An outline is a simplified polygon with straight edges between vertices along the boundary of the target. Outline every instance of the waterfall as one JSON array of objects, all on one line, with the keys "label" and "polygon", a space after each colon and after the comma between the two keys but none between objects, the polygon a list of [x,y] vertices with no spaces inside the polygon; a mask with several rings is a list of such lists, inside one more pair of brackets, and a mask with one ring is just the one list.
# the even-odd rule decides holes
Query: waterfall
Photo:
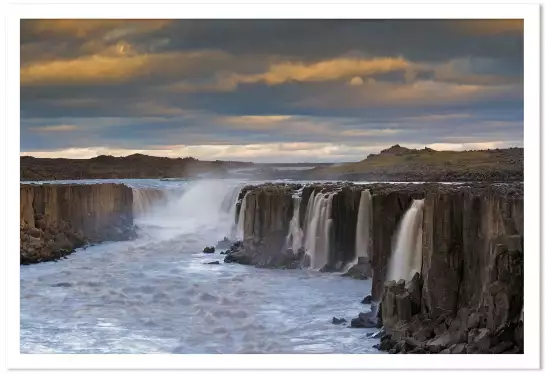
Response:
[{"label": "waterfall", "polygon": [[321,269],[329,261],[329,249],[333,222],[331,218],[332,202],[333,194],[328,195],[321,193],[312,193],[306,215],[305,222],[306,229],[304,237],[304,247],[306,252],[310,257],[310,267],[314,269]]},{"label": "waterfall", "polygon": [[303,242],[303,231],[300,226],[299,218],[301,197],[297,195],[293,195],[293,200],[294,204],[293,215],[289,225],[289,232],[286,238],[286,247],[291,248],[295,255],[302,246]]},{"label": "waterfall", "polygon": [[133,213],[136,217],[150,212],[154,206],[161,202],[166,202],[166,196],[164,191],[159,189],[151,188],[132,188],[133,196]]},{"label": "waterfall", "polygon": [[303,223],[303,227],[304,237],[308,231],[308,227],[310,223],[310,217],[314,202],[315,198],[315,193],[316,192],[312,191],[308,201],[305,213],[305,215]]},{"label": "waterfall", "polygon": [[[181,188],[173,188],[165,189],[163,203],[157,204],[148,212],[137,217],[137,223],[140,230],[148,236],[165,240],[170,240],[178,235],[198,232],[199,230],[213,228],[208,234],[213,233],[213,237],[208,237],[209,243],[231,235],[233,228],[236,227],[235,220],[235,205],[242,187],[238,182],[210,179],[204,179],[188,182]],[[145,198],[146,192],[139,191],[135,193],[137,206],[145,205],[141,202]]]},{"label": "waterfall", "polygon": [[422,226],[423,208],[424,200],[413,200],[411,206],[402,218],[396,238],[394,250],[389,263],[387,280],[398,280],[403,279],[408,282],[412,279],[413,275],[417,272],[421,273],[422,261]]},{"label": "waterfall", "polygon": [[369,257],[368,249],[370,236],[371,206],[371,196],[370,191],[368,189],[361,191],[360,201],[358,211],[356,229],[356,252],[355,250],[356,258],[355,256],[356,262],[359,257]]},{"label": "waterfall", "polygon": [[238,217],[236,229],[236,239],[241,240],[245,239],[244,238],[244,228],[245,220],[246,202],[248,193],[246,193],[243,198],[241,204]]},{"label": "waterfall", "polygon": [[369,247],[371,214],[372,204],[371,206],[372,198],[370,192],[368,189],[361,191],[356,224],[355,250],[354,259],[343,267],[343,272],[358,264],[360,257],[364,257],[369,258],[368,247]]}]

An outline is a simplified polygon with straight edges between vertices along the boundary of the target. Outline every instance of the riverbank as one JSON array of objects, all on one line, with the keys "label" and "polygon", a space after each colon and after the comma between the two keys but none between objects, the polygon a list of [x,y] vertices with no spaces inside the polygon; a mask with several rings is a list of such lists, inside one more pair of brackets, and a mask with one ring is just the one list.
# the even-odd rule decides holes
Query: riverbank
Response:
[{"label": "riverbank", "polygon": [[[138,237],[127,241],[96,244],[84,251],[77,251],[62,261],[21,266],[20,332],[20,349],[22,353],[137,354],[151,353],[178,354],[312,353],[357,354],[378,353],[373,346],[379,342],[366,336],[377,329],[355,330],[331,323],[332,316],[347,317],[369,307],[360,303],[360,294],[370,292],[371,280],[361,281],[306,269],[294,270],[267,269],[224,263],[222,254],[202,254],[202,248],[230,235],[235,216],[233,211],[241,185],[227,181],[204,181],[194,182],[130,181],[128,187],[142,192],[135,200],[152,195],[151,186],[168,192],[167,198],[141,210],[134,210],[133,220]],[[219,260],[219,265],[206,264]]]},{"label": "riverbank", "polygon": [[133,196],[132,189],[122,184],[94,184],[90,185],[78,184],[21,184],[20,189],[20,264],[27,264],[36,263],[64,258],[78,248],[106,241],[115,241],[133,239],[135,235],[133,224]]}]

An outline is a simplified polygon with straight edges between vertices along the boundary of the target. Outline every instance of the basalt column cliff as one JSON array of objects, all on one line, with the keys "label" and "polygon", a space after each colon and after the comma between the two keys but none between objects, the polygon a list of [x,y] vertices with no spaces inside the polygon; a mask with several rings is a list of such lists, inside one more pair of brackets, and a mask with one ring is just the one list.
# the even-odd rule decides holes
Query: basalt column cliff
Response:
[{"label": "basalt column cliff", "polygon": [[[522,331],[523,315],[523,184],[471,184],[461,185],[419,184],[380,184],[358,185],[334,184],[248,186],[240,193],[238,220],[243,226],[243,248],[229,255],[230,261],[269,267],[309,267],[324,271],[341,271],[358,278],[373,277],[372,300],[380,304],[380,314],[361,314],[352,326],[368,326],[376,323],[384,325],[387,333],[379,347],[391,352],[498,353],[523,351]],[[395,266],[403,268],[405,262],[407,271],[391,270]],[[361,201],[362,197],[370,199],[370,204]]]},{"label": "basalt column cliff", "polygon": [[94,184],[90,185],[52,184],[37,185],[33,184],[20,184],[20,253],[21,263],[25,264],[57,259],[71,253],[74,248],[81,247],[88,243],[95,243],[107,240],[125,240],[134,236],[133,227],[133,198],[132,189],[122,184]]}]

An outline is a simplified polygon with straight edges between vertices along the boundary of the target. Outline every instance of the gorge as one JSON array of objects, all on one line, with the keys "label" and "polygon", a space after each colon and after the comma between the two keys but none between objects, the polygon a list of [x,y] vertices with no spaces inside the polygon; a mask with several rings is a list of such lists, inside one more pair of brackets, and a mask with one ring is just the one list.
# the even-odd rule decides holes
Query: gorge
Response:
[{"label": "gorge", "polygon": [[[138,264],[142,259],[131,257],[138,253],[148,260],[140,266],[147,268],[157,261],[181,261],[178,257],[192,258],[185,265],[191,269],[206,256],[221,260],[220,254],[204,255],[197,252],[226,236],[243,242],[228,251],[225,262],[230,274],[220,273],[232,281],[239,271],[260,271],[270,289],[290,278],[306,289],[321,292],[315,285],[322,281],[350,286],[350,290],[336,288],[329,296],[316,296],[326,304],[313,313],[350,313],[351,325],[371,334],[383,325],[382,340],[366,338],[353,329],[327,331],[327,340],[336,334],[362,339],[349,344],[351,352],[373,352],[372,344],[388,352],[440,353],[523,353],[523,187],[521,183],[499,184],[474,183],[466,184],[318,183],[247,183],[205,180],[186,183],[119,181],[125,184],[21,184],[21,264],[60,258],[83,243],[123,240],[119,243],[97,245],[85,253],[76,253],[58,264],[43,264],[23,268],[31,280],[34,266],[53,271],[49,266],[76,263],[97,256],[107,264],[122,254]],[[112,295],[100,296],[122,304],[133,304],[134,287],[126,286]],[[359,306],[347,301],[346,291],[360,299],[369,292],[372,301],[371,308]],[[221,305],[222,296],[207,291],[199,296]],[[240,270],[233,262],[255,266],[255,270]],[[216,321],[203,307],[194,313]],[[242,347],[242,351],[264,351],[264,346]],[[95,294],[96,290],[85,282],[84,292]],[[171,277],[189,271],[169,269]],[[312,304],[312,296],[302,296],[300,302]],[[315,350],[340,352],[338,346]],[[118,248],[107,256],[101,248]],[[272,351],[290,351],[289,345]],[[233,313],[218,308],[218,315]],[[126,257],[120,265],[124,269],[129,263]],[[160,294],[168,298],[169,290],[161,290]],[[155,292],[151,297],[156,302],[161,302]],[[156,251],[145,250],[151,242]],[[225,336],[239,336],[231,330]],[[210,267],[201,271],[217,272]],[[189,296],[197,291],[189,287]],[[189,352],[185,345],[179,352]],[[76,286],[61,287],[65,291]]]}]

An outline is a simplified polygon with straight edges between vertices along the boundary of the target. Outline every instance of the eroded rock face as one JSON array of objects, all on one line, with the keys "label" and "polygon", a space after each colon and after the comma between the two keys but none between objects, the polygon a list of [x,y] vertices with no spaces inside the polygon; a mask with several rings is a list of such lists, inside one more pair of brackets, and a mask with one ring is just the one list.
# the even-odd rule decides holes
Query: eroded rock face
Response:
[{"label": "eroded rock face", "polygon": [[[365,278],[370,273],[373,279],[372,301],[382,300],[380,316],[392,342],[383,345],[393,351],[397,343],[403,340],[397,347],[401,351],[444,353],[503,352],[522,352],[523,264],[523,186],[519,184],[474,184],[458,185],[423,184],[380,184],[356,185],[345,183],[307,184],[300,192],[301,197],[299,219],[301,228],[306,227],[305,215],[311,194],[324,193],[333,194],[331,217],[334,221],[328,262],[322,270],[335,271],[354,261],[357,212],[362,189],[369,189],[372,196],[369,255],[353,272],[358,277]],[[285,241],[293,211],[292,195],[301,185],[265,185],[247,189],[244,250],[237,253],[241,260],[236,262],[266,266],[293,267],[304,264],[304,252],[295,253],[285,248]],[[414,199],[424,199],[422,231],[422,268],[418,277],[403,282],[385,283],[388,266],[393,250],[396,232],[405,213]],[[355,327],[368,326],[367,318],[358,317],[351,322]],[[477,345],[468,339],[471,331],[479,337]],[[487,329],[488,335],[477,329]]]},{"label": "eroded rock face", "polygon": [[298,185],[278,185],[270,184],[252,188],[248,188],[244,190],[246,202],[245,211],[238,214],[244,214],[244,244],[242,249],[231,255],[231,262],[236,262],[264,267],[295,267],[302,259],[301,254],[295,253],[285,245],[286,238],[289,228],[289,223],[293,214],[293,203],[292,194],[297,189]]},{"label": "eroded rock face", "polygon": [[107,240],[127,240],[134,236],[132,209],[132,189],[124,185],[118,184],[95,184],[91,185],[73,184],[59,184],[27,185],[23,184],[20,188],[21,264],[26,264],[57,259],[73,252],[74,249],[83,246],[88,243],[95,243]]},{"label": "eroded rock face", "polygon": [[[523,327],[522,317],[523,303],[523,196],[522,185],[491,185],[454,189],[447,193],[441,190],[427,192],[425,199],[423,233],[423,258],[421,292],[413,285],[401,288],[398,283],[387,283],[384,289],[382,317],[392,343],[384,346],[389,347],[409,338],[420,343],[414,350],[436,353],[523,353],[523,341],[520,337]],[[420,298],[420,307],[414,303],[409,316],[399,300],[406,293],[412,293],[414,301]],[[410,317],[411,323],[406,322]]]}]

